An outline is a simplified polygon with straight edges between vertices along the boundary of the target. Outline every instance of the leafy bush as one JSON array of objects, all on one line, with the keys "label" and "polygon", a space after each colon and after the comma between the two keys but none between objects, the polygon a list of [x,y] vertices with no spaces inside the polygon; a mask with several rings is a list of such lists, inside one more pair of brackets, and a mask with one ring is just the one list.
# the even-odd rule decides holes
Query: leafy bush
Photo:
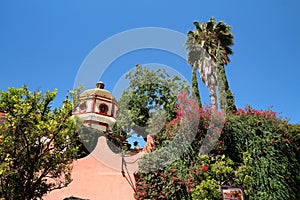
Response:
[{"label": "leafy bush", "polygon": [[229,156],[233,161],[237,163],[241,162],[242,152],[248,151],[253,159],[251,166],[254,170],[253,177],[253,191],[249,195],[249,199],[300,199],[299,192],[300,179],[299,148],[299,138],[300,130],[298,125],[292,125],[288,123],[288,121],[276,117],[276,113],[270,110],[261,111],[255,110],[248,106],[246,109],[239,109],[236,114],[228,115],[227,120],[222,137],[223,143],[223,153]]},{"label": "leafy bush", "polygon": [[253,172],[253,168],[249,166],[253,159],[251,158],[249,153],[245,152],[243,154],[243,164],[235,169],[235,163],[229,158],[224,155],[210,156],[207,155],[198,157],[198,161],[201,165],[196,166],[196,167],[205,169],[203,166],[205,166],[207,171],[200,179],[200,184],[193,189],[192,196],[193,199],[205,199],[209,200],[214,199],[220,199],[220,188],[219,188],[222,183],[226,183],[236,187],[241,187],[242,185],[246,194],[252,193],[252,187],[253,181],[251,176]]},{"label": "leafy bush", "polygon": [[[224,163],[217,163],[226,158],[215,154],[203,158],[198,156],[200,147],[203,142],[212,117],[218,116],[218,113],[213,115],[209,107],[204,110],[200,109],[196,101],[189,99],[185,92],[179,96],[179,103],[176,107],[177,116],[171,121],[165,125],[164,129],[155,136],[155,141],[156,149],[152,154],[146,155],[140,163],[140,172],[136,177],[137,188],[136,199],[192,199],[192,192],[194,187],[207,177],[202,175],[207,172],[206,164],[201,162],[208,161],[207,165],[211,163],[211,167],[216,170],[212,171],[215,177],[214,181],[219,184],[226,179],[225,172],[216,168],[217,164],[227,167],[223,169],[232,169],[227,173],[234,177],[234,168],[238,168],[229,159]],[[222,122],[216,119],[214,125]],[[191,143],[187,142],[193,137]],[[165,161],[173,163],[164,164]],[[219,176],[221,171],[224,176]],[[212,152],[216,153],[219,152],[215,150]],[[174,145],[170,144],[175,141]]]},{"label": "leafy bush", "polygon": [[[300,177],[299,146],[300,126],[289,124],[288,121],[277,117],[275,112],[270,110],[260,111],[248,107],[245,109],[240,109],[235,113],[227,114],[226,121],[222,133],[218,143],[209,155],[199,157],[199,149],[204,140],[211,119],[211,115],[208,109],[194,111],[194,116],[198,116],[196,113],[199,113],[199,123],[194,141],[190,145],[188,149],[176,160],[166,167],[152,172],[145,172],[137,174],[136,179],[137,188],[136,193],[136,199],[220,199],[220,194],[219,185],[226,180],[234,186],[239,186],[243,188],[246,199],[300,199],[299,193]],[[171,141],[175,139],[181,126],[186,126],[180,122],[182,118],[181,110],[177,110],[177,117],[167,124],[162,131],[157,134],[155,138],[156,148],[154,153],[167,146]],[[146,155],[143,159],[141,169],[146,166],[155,164],[155,162],[160,163],[159,159]]]}]

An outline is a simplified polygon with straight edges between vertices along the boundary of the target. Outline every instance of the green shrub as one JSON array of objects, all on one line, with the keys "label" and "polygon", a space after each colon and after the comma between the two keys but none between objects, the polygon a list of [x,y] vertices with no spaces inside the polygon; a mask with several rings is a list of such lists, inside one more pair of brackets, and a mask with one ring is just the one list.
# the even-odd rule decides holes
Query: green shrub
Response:
[{"label": "green shrub", "polygon": [[223,145],[223,152],[227,155],[236,163],[241,162],[242,152],[248,151],[253,159],[253,162],[249,165],[254,169],[253,178],[253,191],[248,194],[249,199],[300,199],[299,192],[300,179],[299,148],[299,136],[300,130],[298,125],[290,125],[287,120],[283,120],[277,117],[276,118],[276,113],[270,110],[260,111],[247,107],[245,110],[239,109],[235,115],[228,115],[227,122],[223,130],[224,134],[222,135]]},{"label": "green shrub", "polygon": [[198,160],[200,165],[195,167],[202,168],[206,167],[206,171],[201,178],[200,184],[195,187],[192,191],[192,198],[196,200],[200,199],[203,200],[208,199],[206,200],[220,199],[220,185],[223,183],[229,184],[233,186],[239,187],[243,186],[245,191],[249,194],[252,189],[252,177],[251,177],[253,169],[248,165],[253,161],[249,154],[246,151],[243,155],[243,164],[235,169],[235,163],[229,158],[224,155],[220,156],[221,155],[213,156],[200,156]]},{"label": "green shrub", "polygon": [[[246,199],[300,199],[299,189],[300,181],[300,157],[299,153],[300,145],[300,125],[293,125],[288,123],[288,121],[277,117],[275,112],[268,110],[259,111],[248,107],[245,109],[238,109],[235,113],[227,114],[225,124],[220,138],[218,143],[209,155],[199,157],[199,150],[206,134],[211,118],[209,110],[195,110],[192,117],[199,117],[199,124],[198,129],[191,125],[192,130],[196,130],[195,139],[181,156],[170,164],[153,172],[147,172],[147,166],[154,166],[164,160],[158,157],[145,156],[142,161],[142,165],[140,169],[146,168],[145,172],[137,174],[136,179],[136,199],[220,199],[220,193],[219,187],[225,180],[233,186],[238,186],[242,188],[245,194]],[[156,148],[154,152],[158,152],[178,136],[178,130],[183,127],[187,134],[189,133],[185,124],[180,123],[181,117],[181,112],[179,109],[177,117],[170,122],[156,135],[155,140]],[[190,137],[183,134],[182,138],[186,137]]]}]

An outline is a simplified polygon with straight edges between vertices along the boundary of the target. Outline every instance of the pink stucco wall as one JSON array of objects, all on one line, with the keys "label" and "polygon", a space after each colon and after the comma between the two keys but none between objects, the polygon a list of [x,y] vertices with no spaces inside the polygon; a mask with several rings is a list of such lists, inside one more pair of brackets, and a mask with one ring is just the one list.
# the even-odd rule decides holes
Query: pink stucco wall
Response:
[{"label": "pink stucco wall", "polygon": [[[83,199],[96,200],[130,200],[134,199],[134,191],[130,183],[130,179],[134,183],[133,171],[129,169],[129,173],[126,173],[126,178],[122,176],[121,172],[122,168],[118,159],[118,156],[113,154],[108,148],[104,138],[99,138],[98,144],[94,151],[101,151],[101,153],[111,158],[111,157],[115,156],[116,165],[112,168],[106,165],[99,161],[99,157],[95,156],[96,154],[93,155],[93,153],[86,157],[73,162],[73,166],[72,175],[73,181],[65,188],[59,190],[55,190],[50,193],[42,199],[49,200],[62,200],[67,197],[72,197],[70,196],[78,197]],[[134,166],[128,166],[129,168],[134,169]]]}]

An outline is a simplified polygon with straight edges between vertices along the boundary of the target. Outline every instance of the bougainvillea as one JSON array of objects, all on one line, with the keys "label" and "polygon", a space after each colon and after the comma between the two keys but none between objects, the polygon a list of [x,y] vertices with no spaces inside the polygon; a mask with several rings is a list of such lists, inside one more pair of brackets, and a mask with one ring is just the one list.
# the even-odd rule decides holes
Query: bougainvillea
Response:
[{"label": "bougainvillea", "polygon": [[[300,183],[300,158],[299,154],[300,148],[300,125],[289,124],[288,121],[277,117],[276,113],[271,110],[256,110],[248,106],[244,109],[239,109],[234,113],[228,113],[223,122],[219,112],[213,113],[209,107],[201,109],[192,106],[197,102],[188,99],[187,95],[181,95],[181,102],[185,102],[189,107],[194,109],[194,116],[199,118],[197,127],[189,126],[184,128],[196,129],[194,139],[185,152],[177,159],[170,164],[157,170],[140,173],[136,174],[136,199],[220,199],[220,194],[219,187],[222,182],[226,181],[233,185],[243,188],[246,199],[300,199],[298,191]],[[178,130],[187,124],[182,123],[182,119],[185,114],[191,114],[191,112],[185,113],[178,104],[176,111],[177,115],[174,119],[167,123],[163,129],[155,136],[156,151],[168,145],[178,134]],[[213,127],[214,129],[223,128],[215,131],[222,133],[219,138],[207,155],[198,156],[206,136],[206,138],[208,130]],[[145,160],[150,159],[146,155]]]},{"label": "bougainvillea", "polygon": [[[136,199],[220,199],[220,193],[219,187],[224,181],[234,186],[242,187],[247,199],[300,199],[298,192],[298,187],[300,183],[299,145],[300,137],[300,126],[289,124],[288,121],[277,117],[276,113],[271,110],[256,110],[248,106],[244,109],[239,109],[234,113],[227,114],[226,118],[222,118],[222,114],[208,107],[201,109],[195,100],[189,99],[186,93],[178,95],[179,103],[176,107],[177,116],[165,124],[164,128],[155,135],[156,152],[164,148],[181,134],[180,130],[185,130],[184,134],[190,134],[192,128],[195,133],[193,140],[182,154],[170,164],[153,171],[144,171],[136,174]],[[145,156],[141,163],[149,165],[161,161]],[[215,142],[211,133],[221,133]],[[208,148],[207,155],[201,154],[204,145]],[[196,118],[191,125],[185,122]],[[212,146],[206,144],[211,142]]]},{"label": "bougainvillea", "polygon": [[271,110],[256,110],[247,105],[246,109],[239,109],[235,115],[228,115],[224,130],[222,137],[223,145],[222,143],[223,153],[227,155],[234,160],[234,162],[239,163],[243,157],[241,152],[248,151],[251,155],[253,161],[251,165],[255,170],[253,174],[253,193],[249,194],[249,199],[299,199],[300,172],[299,155],[299,138],[300,131],[299,126],[290,124],[287,121],[277,117],[275,112]]}]

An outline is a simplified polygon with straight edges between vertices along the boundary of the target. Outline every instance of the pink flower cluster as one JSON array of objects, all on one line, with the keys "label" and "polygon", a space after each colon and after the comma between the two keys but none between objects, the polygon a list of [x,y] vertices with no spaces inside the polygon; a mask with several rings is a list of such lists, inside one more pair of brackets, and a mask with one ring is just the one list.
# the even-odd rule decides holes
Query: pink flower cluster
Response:
[{"label": "pink flower cluster", "polygon": [[273,111],[269,109],[270,110],[256,110],[250,107],[251,106],[246,106],[246,109],[242,109],[240,108],[236,111],[236,115],[240,116],[255,115],[260,117],[271,118],[276,118],[276,112]]},{"label": "pink flower cluster", "polygon": [[198,168],[204,170],[204,171],[208,171],[210,169],[206,166],[199,165]]}]

